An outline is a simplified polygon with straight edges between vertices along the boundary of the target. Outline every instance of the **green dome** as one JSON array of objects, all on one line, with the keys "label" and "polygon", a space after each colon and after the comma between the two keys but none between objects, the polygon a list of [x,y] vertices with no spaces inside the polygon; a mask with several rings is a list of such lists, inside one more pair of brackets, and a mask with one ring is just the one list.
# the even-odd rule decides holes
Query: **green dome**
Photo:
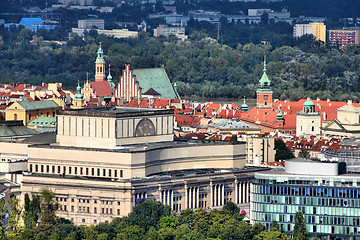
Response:
[{"label": "green dome", "polygon": [[304,102],[303,107],[308,106],[315,106],[314,102],[309,99],[306,99],[308,100]]},{"label": "green dome", "polygon": [[81,95],[81,87],[79,83],[78,82],[78,86],[76,88],[77,92],[74,96],[74,100],[83,100],[84,97],[82,93]]}]

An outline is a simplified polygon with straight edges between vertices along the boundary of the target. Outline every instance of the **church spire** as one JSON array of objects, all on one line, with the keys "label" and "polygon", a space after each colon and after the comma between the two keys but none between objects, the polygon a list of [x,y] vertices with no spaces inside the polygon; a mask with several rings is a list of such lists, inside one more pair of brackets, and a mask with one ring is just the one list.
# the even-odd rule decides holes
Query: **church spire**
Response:
[{"label": "church spire", "polygon": [[107,77],[107,82],[108,80],[109,84],[113,90],[115,87],[115,85],[112,81],[113,77],[112,79],[111,72],[111,64],[109,64],[109,73]]},{"label": "church spire", "polygon": [[242,105],[241,106],[241,112],[248,112],[248,105],[246,104],[246,100],[244,95],[244,100]]},{"label": "church spire", "polygon": [[95,81],[105,81],[105,64],[102,47],[101,46],[101,42],[99,48],[97,52],[97,57],[95,63]]},{"label": "church spire", "polygon": [[269,88],[270,86],[270,81],[266,73],[267,70],[266,65],[266,54],[264,54],[264,64],[263,73],[262,77],[259,82],[259,87],[262,88]]}]

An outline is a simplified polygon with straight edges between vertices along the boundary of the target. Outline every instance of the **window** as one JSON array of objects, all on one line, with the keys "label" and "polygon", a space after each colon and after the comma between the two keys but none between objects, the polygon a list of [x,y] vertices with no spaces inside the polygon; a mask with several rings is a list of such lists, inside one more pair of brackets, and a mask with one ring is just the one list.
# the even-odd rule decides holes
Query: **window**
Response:
[{"label": "window", "polygon": [[117,209],[117,215],[120,215],[120,209]]},{"label": "window", "polygon": [[106,176],[106,169],[103,169],[103,176]]},{"label": "window", "polygon": [[59,165],[58,167],[58,173],[62,172],[61,171],[61,167]]},{"label": "window", "polygon": [[69,167],[69,173],[70,175],[72,171],[72,167]]},{"label": "window", "polygon": [[111,177],[111,169],[109,169],[109,177]]},{"label": "window", "polygon": [[73,199],[72,197],[71,202],[74,202],[74,198]]},{"label": "window", "polygon": [[29,172],[32,172],[32,164],[30,164],[29,167]]},{"label": "window", "polygon": [[71,212],[74,212],[74,206],[71,206]]},{"label": "window", "polygon": [[94,213],[97,213],[97,209],[98,208],[94,207]]},{"label": "window", "polygon": [[38,165],[35,165],[35,172],[38,172]]},{"label": "window", "polygon": [[83,168],[81,166],[80,171],[80,175],[83,175]]},{"label": "window", "polygon": [[114,177],[117,177],[117,170],[114,170]]},{"label": "window", "polygon": [[120,177],[123,177],[123,170],[120,170]]},{"label": "window", "polygon": [[14,114],[14,120],[15,120],[19,119],[17,118],[17,114]]},{"label": "window", "polygon": [[92,176],[96,175],[95,174],[95,171],[93,167],[92,169]]},{"label": "window", "polygon": [[85,223],[85,219],[82,219],[82,223]]},{"label": "window", "polygon": [[77,174],[77,167],[75,167],[74,172],[76,176]]},{"label": "window", "polygon": [[44,172],[44,167],[45,166],[41,165],[41,172]]},{"label": "window", "polygon": [[55,173],[55,166],[52,166],[52,173]]}]

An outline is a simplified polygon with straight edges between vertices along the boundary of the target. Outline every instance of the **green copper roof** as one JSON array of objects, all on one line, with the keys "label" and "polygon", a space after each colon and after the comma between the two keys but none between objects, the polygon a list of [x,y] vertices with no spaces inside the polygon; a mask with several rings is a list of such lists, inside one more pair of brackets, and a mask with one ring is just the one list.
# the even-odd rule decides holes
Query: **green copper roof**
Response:
[{"label": "green copper roof", "polygon": [[19,124],[12,124],[10,123],[15,121],[10,121],[6,123],[4,122],[3,121],[0,125],[0,137],[7,137],[24,136],[38,134],[38,132],[32,129],[30,129],[23,125],[22,125],[21,121]]},{"label": "green copper roof", "polygon": [[259,82],[260,87],[265,87],[263,86],[269,87],[271,82],[270,81],[266,73],[266,56],[264,56],[264,65],[263,74]]},{"label": "green copper roof", "polygon": [[56,117],[39,117],[31,121],[26,125],[30,126],[35,126],[52,127],[56,127]]},{"label": "green copper roof", "polygon": [[315,106],[314,102],[309,99],[308,100],[304,102],[303,106]]},{"label": "green copper roof", "polygon": [[28,111],[33,110],[45,109],[52,108],[57,108],[61,107],[52,100],[46,100],[44,101],[36,101],[30,102],[24,101],[20,101],[16,102],[19,103],[24,109]]},{"label": "green copper roof", "polygon": [[152,88],[161,95],[161,98],[166,99],[178,99],[173,87],[164,68],[150,68],[148,69],[135,69],[134,68],[133,73],[136,77],[136,79],[139,83],[140,88],[141,87],[142,94],[146,92],[148,89]]},{"label": "green copper roof", "polygon": [[103,55],[103,51],[101,47],[101,43],[97,52],[97,56],[95,64],[96,63],[105,63]]},{"label": "green copper roof", "polygon": [[247,108],[248,106],[246,103],[245,97],[244,96],[244,101],[242,105],[241,104],[241,108]]},{"label": "green copper roof", "polygon": [[77,89],[76,87],[77,92],[74,97],[74,100],[83,100],[84,98],[83,94],[81,92],[81,88],[79,84],[79,82],[77,87]]}]

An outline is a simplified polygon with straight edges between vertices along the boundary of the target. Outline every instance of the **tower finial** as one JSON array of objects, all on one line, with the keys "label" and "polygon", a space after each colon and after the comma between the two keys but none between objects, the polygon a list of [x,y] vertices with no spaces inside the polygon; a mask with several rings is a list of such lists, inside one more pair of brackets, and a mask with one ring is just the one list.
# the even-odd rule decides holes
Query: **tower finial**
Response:
[{"label": "tower finial", "polygon": [[263,71],[266,72],[266,54],[264,51],[264,67]]}]

